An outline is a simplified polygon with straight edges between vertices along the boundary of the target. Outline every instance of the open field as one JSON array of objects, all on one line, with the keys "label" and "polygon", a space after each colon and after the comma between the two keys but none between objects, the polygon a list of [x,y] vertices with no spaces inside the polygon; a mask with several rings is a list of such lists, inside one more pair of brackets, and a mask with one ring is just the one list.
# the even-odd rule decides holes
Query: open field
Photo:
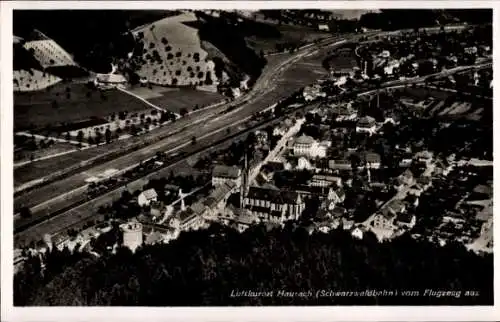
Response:
[{"label": "open field", "polygon": [[354,49],[350,49],[346,47],[332,53],[326,60],[326,61],[332,70],[350,69],[357,66],[356,56]]},{"label": "open field", "polygon": [[134,86],[130,88],[126,89],[130,92],[143,98],[144,99],[148,100],[153,98],[162,97],[162,95],[166,92],[173,91],[177,91],[181,90],[179,88],[167,87],[160,86],[154,85],[149,86],[151,87],[143,86]]},{"label": "open field", "polygon": [[161,93],[161,96],[148,99],[151,103],[175,113],[179,113],[182,108],[187,108],[190,112],[197,104],[200,108],[206,106],[219,102],[225,99],[225,98],[222,94],[209,92],[190,89],[181,89],[177,91],[168,91]]},{"label": "open field", "polygon": [[20,149],[14,152],[14,161],[15,163],[19,162],[28,161],[32,158],[34,159],[46,157],[52,155],[69,151],[75,150],[76,148],[75,146],[69,143],[57,142],[49,147],[45,148],[39,148],[33,151],[28,150],[24,149]]},{"label": "open field", "polygon": [[38,70],[32,69],[30,71],[24,70],[13,70],[13,88],[14,92],[26,92],[42,90],[57,83],[62,80],[58,77]]},{"label": "open field", "polygon": [[21,166],[14,170],[14,178],[15,186],[43,177],[54,172],[55,169],[60,170],[79,163],[102,154],[105,146],[100,146],[98,147],[63,155],[50,159],[43,160]]},{"label": "open field", "polygon": [[280,38],[272,38],[266,39],[252,36],[246,38],[247,44],[258,52],[262,51],[265,53],[271,53],[277,51],[276,45],[288,43],[296,45],[310,43],[318,39],[323,39],[332,35],[326,32],[321,32],[309,27],[289,25],[273,25],[282,35]]},{"label": "open field", "polygon": [[70,123],[95,117],[103,117],[121,111],[127,111],[129,112],[143,110],[149,108],[146,104],[131,96],[123,93],[117,90],[101,91],[92,89],[85,84],[66,84],[60,83],[43,91],[27,93],[14,93],[14,126],[15,130],[21,130],[31,128],[43,128],[47,126],[53,127],[65,123]]}]

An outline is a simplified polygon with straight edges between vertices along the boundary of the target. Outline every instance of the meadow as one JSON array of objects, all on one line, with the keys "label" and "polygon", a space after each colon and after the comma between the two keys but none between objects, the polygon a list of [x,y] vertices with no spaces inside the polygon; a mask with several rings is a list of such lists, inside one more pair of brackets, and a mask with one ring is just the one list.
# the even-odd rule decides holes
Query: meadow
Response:
[{"label": "meadow", "polygon": [[124,111],[132,112],[147,109],[147,105],[136,98],[114,89],[105,91],[98,90],[86,84],[78,83],[59,83],[42,91],[23,93],[14,93],[14,129],[17,131],[31,129],[50,128],[93,118],[100,118],[108,116],[113,113]]}]

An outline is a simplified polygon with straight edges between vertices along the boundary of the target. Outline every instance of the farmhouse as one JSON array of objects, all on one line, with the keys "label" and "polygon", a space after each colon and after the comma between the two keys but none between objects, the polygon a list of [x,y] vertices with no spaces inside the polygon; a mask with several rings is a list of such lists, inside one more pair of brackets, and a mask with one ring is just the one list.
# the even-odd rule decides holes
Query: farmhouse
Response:
[{"label": "farmhouse", "polygon": [[123,87],[127,82],[127,80],[123,75],[119,74],[97,74],[94,80],[94,84],[98,87],[106,89],[110,88],[119,87]]},{"label": "farmhouse", "polygon": [[351,235],[356,238],[358,239],[362,239],[363,237],[363,230],[359,227],[354,227],[351,231]]}]

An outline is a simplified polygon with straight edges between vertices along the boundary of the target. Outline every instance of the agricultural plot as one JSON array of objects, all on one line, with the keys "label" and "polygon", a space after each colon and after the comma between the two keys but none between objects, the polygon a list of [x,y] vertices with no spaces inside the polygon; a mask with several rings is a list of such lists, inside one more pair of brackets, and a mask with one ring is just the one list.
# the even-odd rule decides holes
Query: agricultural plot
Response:
[{"label": "agricultural plot", "polygon": [[142,58],[144,63],[141,66],[138,73],[141,77],[145,77],[149,82],[160,85],[185,86],[192,86],[206,84],[211,84],[217,81],[214,70],[215,65],[212,61],[208,59],[208,53],[202,48],[200,40],[198,36],[198,30],[185,24],[187,22],[197,21],[194,13],[186,13],[172,17],[168,17],[133,31],[136,38],[143,42],[144,46]]},{"label": "agricultural plot", "polygon": [[24,46],[40,63],[44,68],[55,66],[67,66],[76,65],[72,58],[70,54],[65,51],[61,46],[54,41],[50,39],[44,39],[42,40],[36,40],[27,42]]},{"label": "agricultural plot", "polygon": [[134,94],[139,96],[144,99],[148,100],[154,98],[162,97],[165,92],[175,91],[179,91],[181,89],[177,88],[171,88],[169,87],[155,86],[154,85],[149,87],[141,86],[135,86],[131,88],[128,89],[128,91]]},{"label": "agricultural plot", "polygon": [[50,174],[54,173],[55,169],[64,169],[89,159],[103,154],[106,150],[106,146],[100,146],[102,147],[93,148],[62,155],[56,158],[43,160],[31,163],[15,168],[14,173],[14,181],[16,187],[30,181],[39,179]]},{"label": "agricultural plot", "polygon": [[179,113],[181,109],[185,108],[191,112],[196,105],[200,108],[222,101],[226,98],[222,94],[216,93],[186,89],[179,89],[181,90],[163,92],[160,97],[156,97],[147,99],[151,103],[175,113]]},{"label": "agricultural plot", "polygon": [[270,38],[266,39],[253,36],[246,38],[247,44],[257,52],[263,51],[266,54],[277,52],[280,45],[285,45],[300,46],[329,37],[331,34],[325,32],[321,32],[309,27],[290,25],[275,25],[274,27],[281,33],[281,37],[277,38]]},{"label": "agricultural plot", "polygon": [[117,90],[102,91],[91,88],[85,84],[64,84],[60,83],[43,91],[28,93],[14,93],[14,128],[16,131],[28,129],[35,129],[58,126],[64,124],[72,123],[93,118],[99,118],[123,111],[129,112],[143,110],[149,107],[138,99]]},{"label": "agricultural plot", "polygon": [[24,92],[39,91],[56,84],[62,80],[58,77],[38,70],[33,69],[29,71],[25,70],[13,70],[13,88],[14,92]]},{"label": "agricultural plot", "polygon": [[63,153],[70,151],[74,151],[76,148],[74,144],[63,142],[56,142],[46,147],[41,146],[40,141],[41,140],[37,140],[38,148],[31,150],[23,147],[19,148],[15,148],[14,153],[14,163],[17,163],[32,160],[30,159],[35,159],[47,157]]},{"label": "agricultural plot", "polygon": [[357,64],[355,53],[353,49],[343,48],[337,51],[336,51],[330,56],[326,59],[326,63],[334,70],[350,69],[358,65]]}]

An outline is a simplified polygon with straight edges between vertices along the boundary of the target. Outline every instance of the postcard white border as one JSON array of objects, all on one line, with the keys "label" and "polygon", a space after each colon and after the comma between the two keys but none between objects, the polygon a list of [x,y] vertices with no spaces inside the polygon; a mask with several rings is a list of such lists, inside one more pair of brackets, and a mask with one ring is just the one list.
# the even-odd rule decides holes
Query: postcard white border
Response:
[{"label": "postcard white border", "polygon": [[[499,13],[500,3],[493,1],[350,1],[162,1],[0,1],[1,26],[0,31],[1,51],[0,55],[1,69],[0,87],[1,101],[0,138],[1,156],[0,160],[1,178],[1,235],[1,321],[93,321],[97,320],[110,321],[164,320],[173,321],[265,321],[269,320],[282,321],[433,321],[479,321],[498,320],[500,316],[499,306],[487,307],[364,307],[357,306],[345,307],[260,307],[240,308],[234,307],[212,308],[137,308],[105,307],[65,308],[54,307],[42,308],[38,307],[24,308],[13,307],[12,291],[13,263],[13,202],[13,158],[12,64],[12,9],[176,9],[188,8],[193,9],[247,9],[314,8],[339,9],[419,8],[494,8],[494,61],[499,59],[500,52],[497,48],[498,43],[500,17]],[[499,131],[494,128],[494,161],[499,160]],[[494,75],[495,85],[500,76],[498,69],[494,65]],[[495,164],[494,171],[495,178],[500,178],[500,170]],[[495,291],[499,290],[499,279],[494,276]],[[495,192],[494,213],[496,213],[498,196]],[[494,86],[494,98],[498,97],[498,86]],[[494,257],[495,268],[499,266],[498,255]],[[499,226],[494,219],[495,234]],[[495,99],[494,104],[495,110],[499,107]],[[494,192],[498,186],[495,179]],[[499,113],[494,111],[494,120]]]}]

